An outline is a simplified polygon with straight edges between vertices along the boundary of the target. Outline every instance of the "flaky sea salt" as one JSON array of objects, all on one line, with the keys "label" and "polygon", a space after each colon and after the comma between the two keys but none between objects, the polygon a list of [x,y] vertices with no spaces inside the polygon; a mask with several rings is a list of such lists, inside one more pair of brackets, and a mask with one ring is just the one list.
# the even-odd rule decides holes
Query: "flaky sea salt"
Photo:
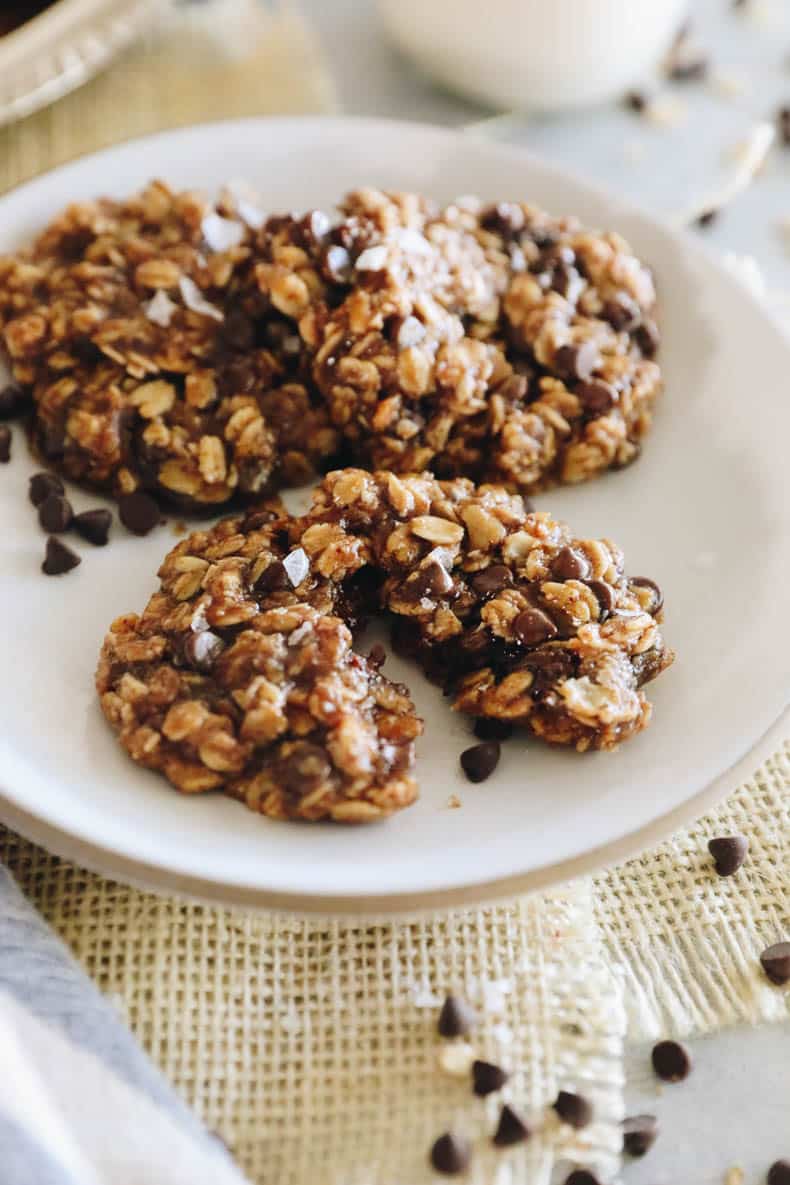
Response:
[{"label": "flaky sea salt", "polygon": [[219,252],[229,250],[239,245],[243,240],[246,233],[244,223],[236,220],[226,218],[215,212],[205,216],[201,224],[202,233],[206,243],[211,250]]},{"label": "flaky sea salt", "polygon": [[378,244],[364,250],[357,259],[355,266],[358,271],[378,271],[383,269],[386,265],[388,253],[387,248],[384,244]]},{"label": "flaky sea salt", "polygon": [[391,237],[404,252],[425,256],[432,254],[433,248],[427,239],[419,232],[412,228],[402,227],[393,231]]},{"label": "flaky sea salt", "polygon": [[182,276],[179,282],[179,286],[182,298],[187,308],[199,314],[207,316],[219,321],[224,321],[224,314],[215,306],[206,300],[198,286],[190,277]]},{"label": "flaky sea salt", "polygon": [[[169,327],[174,313],[178,307],[163,290],[157,290],[155,294],[144,306],[145,316],[152,322],[164,328]],[[3,378],[0,374],[0,382]]]},{"label": "flaky sea salt", "polygon": [[283,559],[282,563],[289,580],[294,588],[301,584],[308,574],[310,569],[309,559],[305,551],[301,548],[297,548]]},{"label": "flaky sea salt", "polygon": [[258,230],[264,224],[266,217],[265,212],[260,208],[252,203],[242,199],[237,201],[236,209],[239,216],[252,230]]}]

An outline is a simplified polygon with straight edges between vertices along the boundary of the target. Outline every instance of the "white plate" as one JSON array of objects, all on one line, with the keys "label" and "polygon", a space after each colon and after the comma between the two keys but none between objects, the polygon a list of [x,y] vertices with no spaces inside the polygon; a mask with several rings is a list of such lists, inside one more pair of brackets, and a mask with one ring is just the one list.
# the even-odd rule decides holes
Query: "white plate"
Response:
[{"label": "white plate", "polygon": [[[661,299],[667,389],[643,457],[629,470],[539,499],[583,533],[610,534],[624,545],[630,572],[657,578],[667,594],[665,636],[678,652],[677,664],[648,689],[656,707],[652,727],[617,753],[579,756],[524,740],[508,743],[495,776],[473,787],[459,774],[458,757],[471,734],[417,672],[388,659],[387,672],[406,678],[427,721],[417,760],[422,796],[417,806],[380,825],[357,829],[272,823],[221,797],[185,798],[126,759],[99,713],[91,680],[105,626],[120,612],[140,608],[154,585],[154,569],[175,538],[167,527],[140,541],[115,528],[111,545],[103,552],[83,545],[84,563],[67,577],[52,581],[39,572],[44,543],[24,490],[33,465],[16,430],[13,463],[0,474],[0,516],[4,553],[0,576],[0,618],[4,623],[0,759],[3,818],[54,849],[125,879],[208,898],[306,910],[380,912],[465,902],[534,888],[626,855],[657,840],[748,773],[788,703],[790,637],[784,623],[790,584],[790,502],[787,475],[789,344],[756,303],[695,243],[513,149],[442,130],[377,120],[248,120],[166,133],[80,160],[0,200],[0,250],[22,242],[66,201],[107,191],[121,196],[158,174],[179,185],[214,187],[223,179],[244,175],[261,188],[272,210],[326,204],[360,183],[420,190],[442,198],[475,191],[487,198],[527,197],[556,212],[576,212],[590,224],[619,228],[656,268]],[[96,498],[74,490],[77,508],[98,504]],[[461,810],[445,807],[453,792],[463,800]]]},{"label": "white plate", "polygon": [[160,0],[59,0],[55,4],[0,39],[0,125],[19,119],[53,102],[86,82],[108,64],[114,56],[127,46],[151,18]]}]

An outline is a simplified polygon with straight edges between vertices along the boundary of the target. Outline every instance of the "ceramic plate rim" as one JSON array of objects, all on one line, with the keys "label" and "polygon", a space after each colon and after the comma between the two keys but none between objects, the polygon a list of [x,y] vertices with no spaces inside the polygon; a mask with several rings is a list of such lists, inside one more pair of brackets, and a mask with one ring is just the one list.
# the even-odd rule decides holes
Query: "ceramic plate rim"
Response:
[{"label": "ceramic plate rim", "polygon": [[[37,812],[25,802],[25,794],[0,786],[0,818],[20,834],[96,871],[148,889],[177,893],[201,900],[325,915],[400,915],[507,898],[571,879],[634,855],[695,818],[729,792],[777,747],[790,726],[790,707],[783,708],[775,722],[724,771],[681,803],[629,832],[568,859],[548,863],[518,875],[506,875],[467,885],[407,891],[389,891],[381,897],[371,893],[345,894],[312,890],[308,895],[247,883],[185,874],[165,864],[138,859],[130,852],[104,846],[90,830],[77,826],[72,831],[50,821],[45,812]],[[342,126],[352,135],[382,126],[402,136],[432,134],[461,142],[465,133],[428,124],[364,117],[301,116],[295,117],[251,117],[193,125],[135,138],[79,157],[0,195],[0,209],[6,199],[126,150],[189,134],[220,133],[222,129],[246,125],[264,130],[291,125]],[[637,207],[517,147],[500,143],[496,149],[557,183],[566,184],[614,207],[616,216],[632,215],[683,245],[688,254],[698,254],[730,284],[735,283],[711,249]],[[790,349],[790,342],[777,318],[746,291],[742,295],[779,334]],[[0,736],[0,755],[8,749]]]}]

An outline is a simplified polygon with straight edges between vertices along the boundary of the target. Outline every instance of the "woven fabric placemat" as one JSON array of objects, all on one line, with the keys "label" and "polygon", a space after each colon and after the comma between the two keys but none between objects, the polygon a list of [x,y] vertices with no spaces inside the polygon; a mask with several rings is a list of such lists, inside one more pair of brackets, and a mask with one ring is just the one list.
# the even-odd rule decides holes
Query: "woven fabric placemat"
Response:
[{"label": "woven fabric placemat", "polygon": [[[210,908],[129,889],[73,866],[0,829],[0,858],[120,1011],[146,1050],[207,1125],[223,1134],[255,1185],[315,1185],[317,1168],[327,1185],[412,1185],[431,1179],[425,1153],[434,1136],[459,1120],[479,1138],[472,1182],[542,1185],[558,1158],[594,1165],[604,1178],[617,1170],[623,1100],[623,1046],[628,1022],[633,1036],[708,1030],[735,1020],[786,1016],[787,998],[762,979],[757,956],[764,945],[790,933],[790,751],[786,746],[716,812],[654,851],[562,893],[401,924],[325,923]],[[251,37],[248,20],[261,17],[251,0],[218,0],[225,13],[218,22],[216,4],[177,11],[166,29],[119,60],[111,71],[48,110],[0,132],[0,191],[83,152],[161,127],[230,115],[332,109],[333,92],[308,33],[289,9],[269,17],[264,37]],[[474,1050],[513,1068],[507,1094],[539,1132],[524,1148],[503,1157],[488,1145],[497,1105],[471,1099],[467,1081],[440,1070],[436,1015],[442,996],[453,988],[476,998],[483,1017]],[[578,1088],[595,1099],[597,1122],[570,1142],[545,1110],[559,1088]],[[711,871],[706,838],[735,830],[750,836],[750,858],[734,881],[721,881]]]}]

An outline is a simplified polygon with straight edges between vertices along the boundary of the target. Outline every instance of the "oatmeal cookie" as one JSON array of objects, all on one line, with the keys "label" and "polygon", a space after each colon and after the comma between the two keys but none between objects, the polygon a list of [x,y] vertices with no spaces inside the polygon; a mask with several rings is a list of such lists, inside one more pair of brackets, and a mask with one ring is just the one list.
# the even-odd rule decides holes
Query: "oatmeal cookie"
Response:
[{"label": "oatmeal cookie", "polygon": [[360,575],[368,560],[367,543],[342,532],[311,534],[310,523],[289,518],[270,506],[220,523],[213,530],[192,534],[170,553],[160,569],[161,585],[141,616],[131,614],[115,621],[106,639],[97,672],[97,686],[104,713],[134,761],[164,774],[182,793],[221,790],[270,817],[361,822],[381,818],[411,803],[417,795],[413,777],[414,741],[422,729],[406,690],[381,675],[376,664],[353,652],[350,627],[367,610],[372,597]]},{"label": "oatmeal cookie", "polygon": [[253,248],[255,212],[228,193],[216,208],[194,193],[176,193],[157,181],[128,201],[103,200],[70,206],[39,237],[28,251],[0,260],[0,330],[16,381],[31,393],[33,439],[38,451],[67,477],[118,494],[145,489],[188,506],[223,504],[236,494],[259,496],[263,491],[305,481],[337,447],[337,434],[322,403],[304,381],[301,339],[259,290],[254,275]]},{"label": "oatmeal cookie", "polygon": [[131,613],[114,623],[104,645],[96,678],[103,711],[133,759],[160,772],[184,793],[219,789],[274,817],[360,821],[380,817],[414,801],[413,742],[422,729],[406,690],[381,676],[375,662],[353,653],[351,630],[382,609],[394,616],[398,645],[445,687],[458,711],[522,726],[547,741],[587,749],[611,749],[647,725],[651,708],[641,688],[673,661],[659,630],[662,596],[652,580],[625,577],[621,552],[611,541],[578,539],[562,524],[500,487],[346,468],[327,475],[305,516],[289,516],[276,504],[265,505],[190,536],[171,550],[160,570],[161,586],[140,617]]},{"label": "oatmeal cookie", "polygon": [[399,648],[417,659],[429,675],[444,686],[457,710],[522,726],[547,741],[587,749],[612,749],[647,725],[652,710],[641,687],[670,665],[674,656],[664,644],[659,627],[663,597],[653,580],[626,577],[622,553],[611,540],[580,539],[547,513],[530,510],[521,497],[496,486],[475,486],[467,480],[439,481],[427,474],[409,477],[345,469],[328,475],[316,494],[312,517],[370,542],[372,565],[383,578],[379,601],[395,618],[394,638]]},{"label": "oatmeal cookie", "polygon": [[334,267],[312,266],[302,254],[295,269],[288,266],[289,233],[286,221],[279,222],[273,242],[266,227],[262,236],[272,262],[258,264],[257,277],[262,290],[296,326],[313,355],[313,377],[354,461],[399,472],[430,470],[443,477],[464,476],[503,483],[524,492],[580,481],[632,462],[650,425],[652,407],[662,383],[653,357],[658,346],[653,278],[619,235],[588,232],[573,218],[554,219],[528,204],[502,203],[490,207],[468,198],[441,209],[414,195],[361,190],[345,199],[340,222],[328,232]]}]

